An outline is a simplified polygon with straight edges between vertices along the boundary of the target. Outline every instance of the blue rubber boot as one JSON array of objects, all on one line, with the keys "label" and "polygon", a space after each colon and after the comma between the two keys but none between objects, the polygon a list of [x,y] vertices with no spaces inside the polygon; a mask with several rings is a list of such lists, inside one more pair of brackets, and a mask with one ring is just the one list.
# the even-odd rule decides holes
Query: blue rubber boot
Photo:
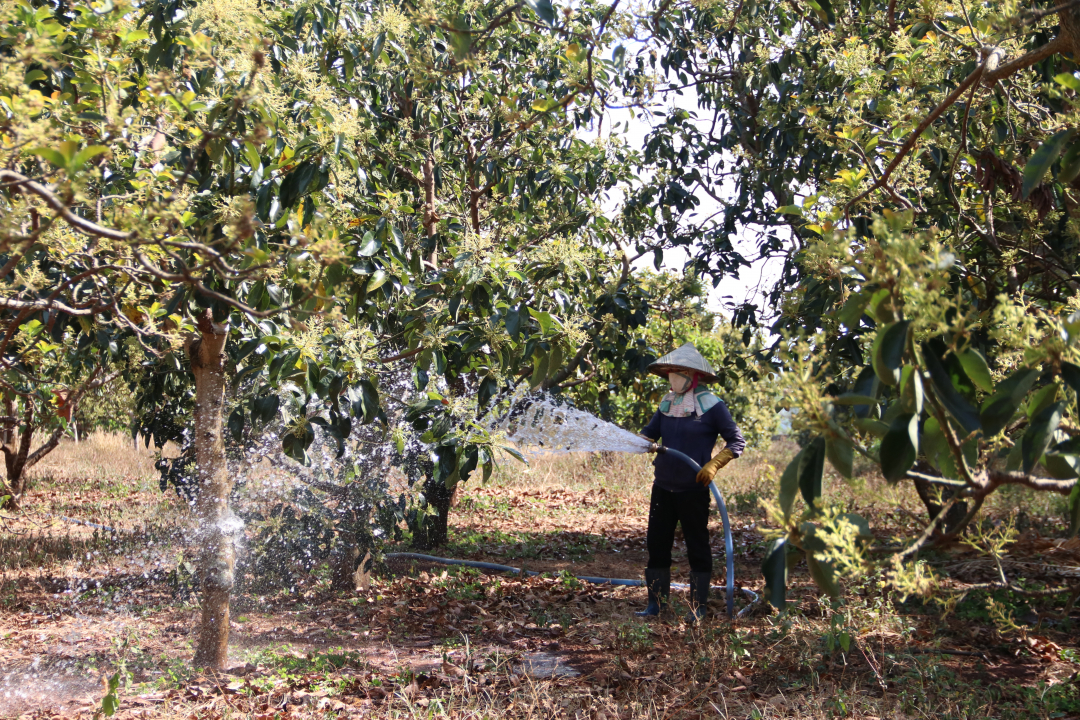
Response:
[{"label": "blue rubber boot", "polygon": [[652,617],[659,616],[666,607],[670,591],[670,569],[655,569],[647,568],[645,572],[645,582],[648,593],[648,605],[646,609],[635,613],[636,617]]},{"label": "blue rubber boot", "polygon": [[707,605],[709,594],[711,578],[711,572],[691,572],[689,593],[690,611],[685,617],[685,622],[692,625],[703,621],[707,615]]}]

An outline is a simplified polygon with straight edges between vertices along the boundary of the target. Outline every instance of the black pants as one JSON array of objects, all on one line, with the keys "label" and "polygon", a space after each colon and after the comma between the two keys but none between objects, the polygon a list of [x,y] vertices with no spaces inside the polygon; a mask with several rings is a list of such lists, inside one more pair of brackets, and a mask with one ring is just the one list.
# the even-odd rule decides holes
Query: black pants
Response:
[{"label": "black pants", "polygon": [[668,569],[671,565],[676,524],[681,524],[686,544],[690,569],[694,572],[712,572],[712,556],[707,523],[711,498],[707,486],[684,492],[673,492],[653,486],[652,491],[647,533],[648,569]]}]

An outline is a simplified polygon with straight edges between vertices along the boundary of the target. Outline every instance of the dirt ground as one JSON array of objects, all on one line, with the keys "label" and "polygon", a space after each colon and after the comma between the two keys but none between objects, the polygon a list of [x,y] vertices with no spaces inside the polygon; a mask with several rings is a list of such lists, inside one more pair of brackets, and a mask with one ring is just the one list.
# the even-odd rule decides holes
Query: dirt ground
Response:
[{"label": "dirt ground", "polygon": [[[214,677],[190,672],[199,609],[183,575],[185,506],[158,490],[150,453],[124,448],[67,448],[40,479],[24,514],[5,518],[0,543],[0,716],[92,717],[117,679],[118,718],[491,717],[565,717],[569,718],[1080,717],[1078,610],[1061,597],[1029,598],[973,591],[946,605],[882,593],[880,576],[852,583],[844,603],[820,596],[801,568],[792,568],[793,606],[781,616],[740,589],[735,621],[724,619],[721,593],[714,592],[711,620],[697,628],[683,624],[679,612],[649,623],[632,617],[644,602],[642,589],[580,583],[573,575],[641,578],[650,470],[644,458],[558,457],[498,473],[488,485],[463,487],[451,517],[451,542],[438,555],[506,564],[544,573],[532,578],[390,558],[351,593],[332,592],[325,572],[299,579],[294,587],[238,593],[233,606],[230,670]],[[965,544],[936,551],[927,559],[952,584],[979,583],[1001,571],[1063,584],[1080,575],[1080,543],[1060,541],[1058,524],[1033,520],[998,562]],[[723,486],[732,514],[737,584],[759,595],[767,526],[761,506],[792,447],[781,445],[738,461]],[[838,494],[834,500],[870,516],[883,546],[920,529],[919,507],[911,497],[863,488]],[[717,578],[724,559],[718,517],[712,525]],[[674,581],[685,579],[685,550],[677,543]],[[112,459],[123,450],[126,465],[117,471]]]}]

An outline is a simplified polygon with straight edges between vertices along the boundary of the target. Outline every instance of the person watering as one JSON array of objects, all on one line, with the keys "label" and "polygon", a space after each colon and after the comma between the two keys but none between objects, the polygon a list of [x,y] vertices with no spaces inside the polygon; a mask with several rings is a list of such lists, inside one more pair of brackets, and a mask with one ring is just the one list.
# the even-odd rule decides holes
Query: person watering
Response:
[{"label": "person watering", "polygon": [[[712,572],[712,556],[708,527],[710,500],[709,486],[719,469],[743,453],[745,441],[724,402],[700,384],[717,380],[714,370],[691,343],[687,343],[648,366],[648,371],[669,379],[670,389],[641,435],[687,455],[703,467],[696,474],[692,468],[672,455],[658,454],[654,460],[655,477],[652,489],[647,534],[648,561],[645,577],[648,594],[648,607],[635,615],[640,617],[657,616],[666,605],[670,591],[670,570],[676,525],[681,523],[690,567],[690,613],[686,619],[693,624],[705,618]],[[726,447],[712,458],[718,436],[724,439]]]}]

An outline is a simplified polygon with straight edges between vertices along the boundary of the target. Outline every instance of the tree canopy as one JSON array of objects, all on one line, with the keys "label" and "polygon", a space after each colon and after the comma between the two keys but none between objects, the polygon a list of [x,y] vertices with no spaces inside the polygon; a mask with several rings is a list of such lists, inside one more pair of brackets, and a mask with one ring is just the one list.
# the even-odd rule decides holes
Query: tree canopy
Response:
[{"label": "tree canopy", "polygon": [[[653,17],[652,43],[639,57],[660,76],[659,93],[695,92],[699,112],[676,108],[647,140],[646,157],[660,180],[639,192],[639,203],[672,206],[671,222],[659,228],[656,247],[706,238],[695,254],[695,266],[718,275],[747,261],[735,246],[739,239],[754,238],[757,257],[776,257],[784,268],[765,308],[745,302],[734,314],[736,324],[768,321],[776,338],[771,355],[779,365],[796,426],[813,438],[782,478],[776,518],[784,529],[764,567],[774,603],[782,605],[789,548],[805,552],[811,573],[825,590],[836,594],[838,567],[852,573],[869,529],[860,517],[839,518],[821,500],[824,461],[848,478],[856,452],[873,459],[889,482],[914,481],[934,520],[922,538],[892,559],[909,559],[931,539],[955,536],[973,519],[987,494],[1008,483],[1067,495],[1072,534],[1080,524],[1075,399],[1080,386],[1076,200],[1080,147],[1076,137],[1078,69],[1070,55],[1075,26],[1072,6],[1025,10],[1003,3],[810,2],[667,5]],[[720,206],[704,224],[690,215],[710,195]],[[793,512],[800,493],[807,510]]]}]

